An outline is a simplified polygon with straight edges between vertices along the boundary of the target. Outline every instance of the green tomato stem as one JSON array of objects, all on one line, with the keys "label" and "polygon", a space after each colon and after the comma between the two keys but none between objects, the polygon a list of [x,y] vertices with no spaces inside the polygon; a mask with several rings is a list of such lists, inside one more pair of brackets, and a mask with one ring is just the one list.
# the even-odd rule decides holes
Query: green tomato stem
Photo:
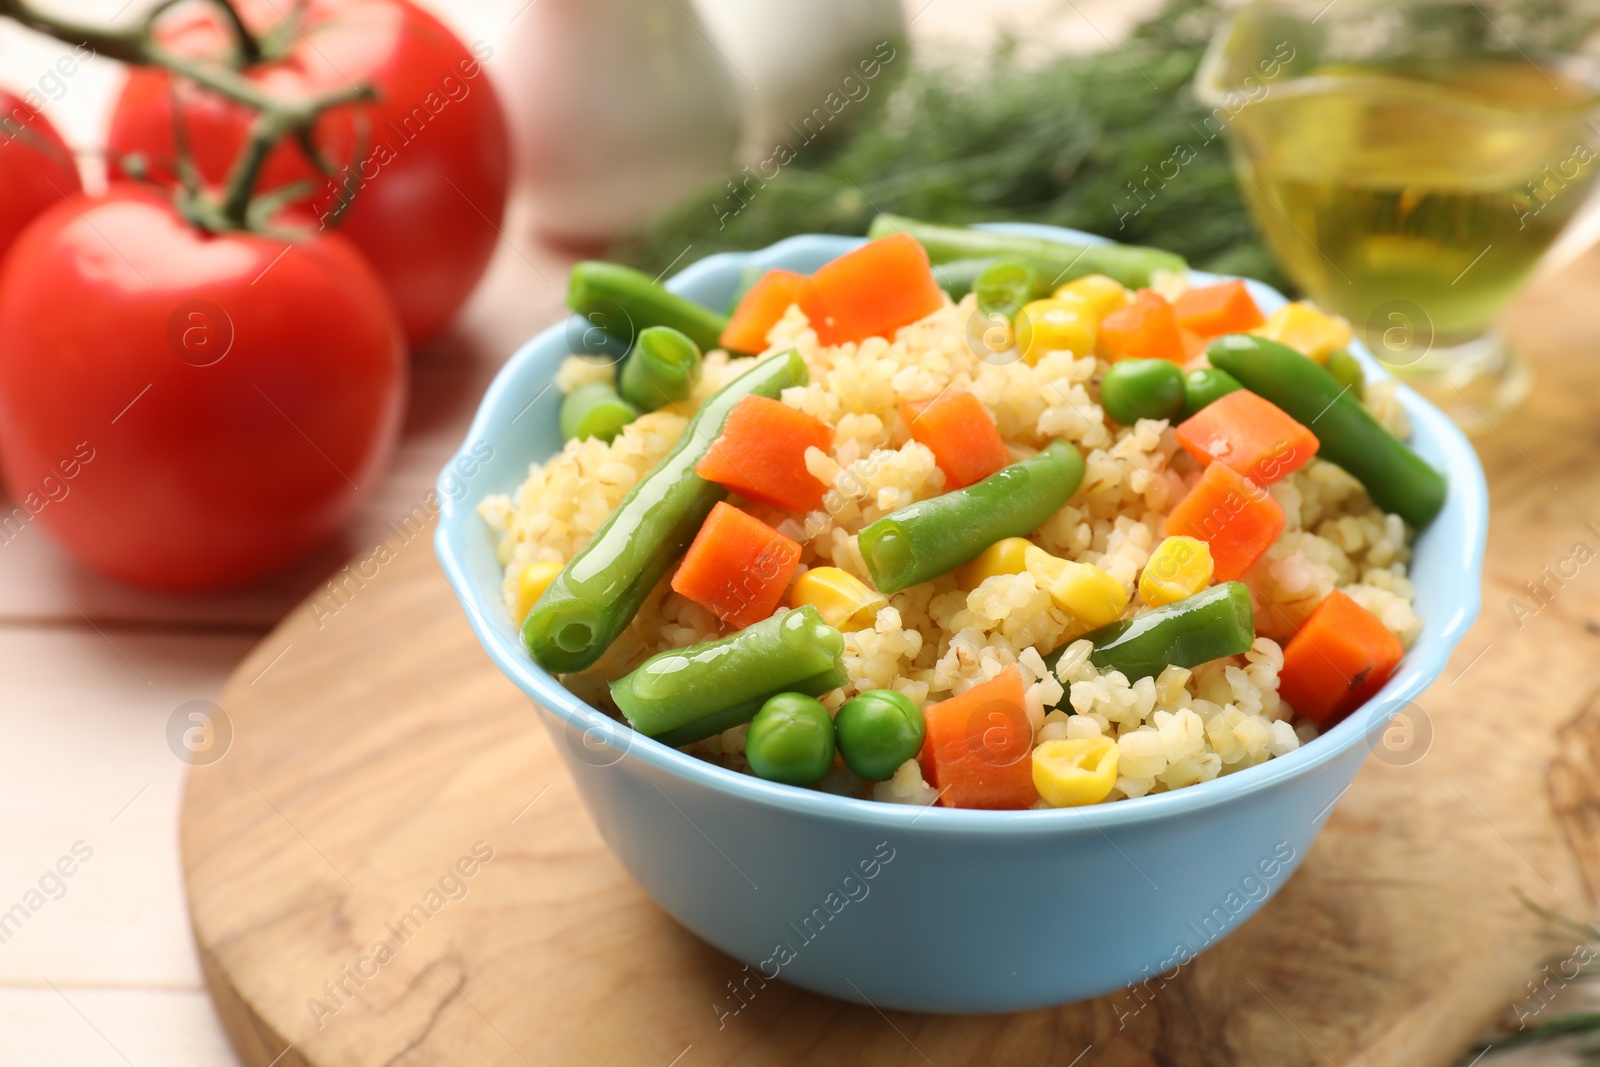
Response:
[{"label": "green tomato stem", "polygon": [[[251,202],[266,157],[285,135],[305,135],[304,143],[309,143],[309,132],[325,109],[374,97],[370,86],[351,86],[305,100],[284,99],[267,92],[229,65],[171,52],[156,42],[155,23],[178,0],[164,0],[126,30],[99,26],[45,12],[27,0],[0,0],[0,14],[40,33],[71,44],[82,44],[101,56],[131,65],[158,67],[259,113],[243,153],[235,162],[220,202],[209,203],[209,196],[191,184],[179,208],[193,223],[217,232],[252,228]],[[261,59],[261,49],[230,0],[212,0],[233,32],[241,65]],[[180,170],[186,170],[187,159],[180,159]]]}]

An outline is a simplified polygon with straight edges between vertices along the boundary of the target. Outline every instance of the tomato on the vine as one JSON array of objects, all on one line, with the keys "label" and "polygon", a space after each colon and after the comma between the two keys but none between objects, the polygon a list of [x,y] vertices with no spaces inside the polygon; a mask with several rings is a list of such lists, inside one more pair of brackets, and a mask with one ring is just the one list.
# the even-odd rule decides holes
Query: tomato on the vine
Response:
[{"label": "tomato on the vine", "polygon": [[8,539],[31,521],[44,526],[81,562],[129,583],[170,591],[200,591],[244,584],[281,568],[339,530],[387,461],[398,436],[408,376],[401,326],[375,274],[347,240],[324,232],[296,242],[247,232],[207,233],[182,218],[166,189],[115,184],[101,199],[77,195],[44,213],[21,235],[0,273],[0,465],[20,509],[5,517]]},{"label": "tomato on the vine", "polygon": [[80,189],[80,178],[70,150],[47,118],[14,94],[0,89],[0,258],[29,223],[48,208]]},{"label": "tomato on the vine", "polygon": [[[376,100],[329,109],[318,119],[312,139],[322,156],[342,168],[335,179],[319,173],[300,145],[291,139],[277,146],[262,175],[261,193],[301,180],[315,182],[313,208],[321,219],[329,216],[347,193],[355,194],[339,230],[364,253],[387,288],[414,344],[444,328],[469,296],[488,264],[502,223],[509,180],[510,157],[504,113],[481,63],[491,54],[487,44],[468,49],[439,21],[407,0],[306,0],[301,4],[248,0],[238,5],[267,57],[245,68],[244,75],[269,93],[292,98],[310,96],[353,85],[371,85]],[[140,155],[151,177],[172,181],[175,158],[172,78],[160,67],[132,67],[112,116],[107,153],[115,169],[126,156]],[[208,181],[221,183],[237,158],[256,112],[181,81],[176,96],[195,165]],[[235,47],[232,35],[207,4],[175,11],[156,25],[158,40],[175,53],[221,58]]]}]

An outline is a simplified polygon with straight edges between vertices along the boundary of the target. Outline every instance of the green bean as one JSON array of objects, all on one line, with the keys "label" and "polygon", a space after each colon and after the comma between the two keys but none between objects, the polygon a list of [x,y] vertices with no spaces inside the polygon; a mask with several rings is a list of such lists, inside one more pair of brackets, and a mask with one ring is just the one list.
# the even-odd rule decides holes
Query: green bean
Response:
[{"label": "green bean", "polygon": [[785,691],[769,698],[754,715],[746,738],[745,753],[751,768],[760,778],[799,786],[813,785],[833,769],[835,751],[834,724],[826,707],[809,695]]},{"label": "green bean", "polygon": [[1054,287],[1090,274],[1104,274],[1133,289],[1148,286],[1157,271],[1181,271],[1187,267],[1183,258],[1169,252],[1146,247],[1114,244],[1081,246],[1059,241],[926,223],[885,213],[875,218],[867,236],[876,238],[899,232],[907,233],[921,243],[935,265],[961,259],[1012,256],[1026,259],[1034,265]]},{"label": "green bean", "polygon": [[613,386],[606,382],[587,382],[577,386],[563,398],[559,414],[559,424],[563,440],[595,438],[607,443],[611,442],[623,428],[637,418],[641,412],[620,397]]},{"label": "green bean", "polygon": [[689,744],[751,720],[767,699],[783,691],[819,697],[849,680],[842,663],[844,640],[840,632],[824,622],[815,608],[808,606],[771,617],[726,637],[687,648],[667,650],[646,660],[638,669],[609,685],[614,701],[635,730],[675,747]]},{"label": "green bean", "polygon": [[936,265],[933,270],[936,281],[952,300],[958,301],[972,291],[978,279],[984,271],[998,261],[994,258],[988,257],[958,259]]},{"label": "green bean", "polygon": [[1072,444],[1058,439],[1033,457],[1011,465],[973,485],[909,505],[871,524],[858,535],[858,547],[879,591],[890,594],[943,574],[978,556],[986,547],[1008,537],[1024,536],[1042,524],[1071,498],[1082,480],[1085,468],[1083,457]]},{"label": "green bean", "polygon": [[978,311],[985,316],[999,314],[1009,321],[1027,304],[1048,295],[1052,291],[1047,278],[1029,261],[1015,257],[1007,257],[995,261],[975,281],[972,291],[976,294]]},{"label": "green bean", "polygon": [[1357,399],[1364,399],[1365,372],[1359,361],[1348,350],[1340,349],[1329,354],[1325,367],[1342,386],[1347,386]]},{"label": "green bean", "polygon": [[600,261],[583,261],[572,267],[567,302],[569,307],[593,324],[616,336],[630,340],[648,326],[667,326],[680,330],[704,350],[719,347],[721,334],[728,322],[728,317],[670,292],[644,273],[621,265]]},{"label": "green bean", "polygon": [[[1192,596],[1109,625],[1084,636],[1095,646],[1089,660],[1099,671],[1119,670],[1130,682],[1160,674],[1168,665],[1189,668],[1227,656],[1247,653],[1255,638],[1250,590],[1240,581],[1219,584]],[[1044,658],[1052,674],[1066,646]]]},{"label": "green bean", "polygon": [[522,627],[523,641],[539,664],[553,673],[585,670],[599,658],[632,619],[644,599],[687,548],[713,506],[727,496],[727,490],[698,476],[693,470],[720,434],[728,413],[744,397],[754,394],[776,399],[784,388],[806,384],[809,376],[803,359],[793,351],[763,360],[706,401],[690,421],[672,450],[639,482],[583,548],[568,563],[531,609]]},{"label": "green bean", "polygon": [[1292,349],[1268,339],[1247,335],[1229,335],[1213,341],[1206,351],[1211,362],[1312,430],[1319,440],[1319,456],[1337,464],[1363,484],[1374,503],[1385,511],[1397,514],[1419,530],[1427,526],[1443,507],[1448,492],[1445,478],[1387,431],[1357,398],[1327,370]]},{"label": "green bean", "polygon": [[1243,388],[1236,378],[1226,372],[1215,368],[1207,367],[1191,371],[1185,381],[1185,402],[1183,416],[1188,419],[1208,405],[1226,394]]},{"label": "green bean", "polygon": [[619,377],[619,389],[623,399],[643,411],[651,411],[689,396],[701,376],[702,352],[693,340],[679,330],[663,326],[653,326],[640,331],[631,353],[622,367]]},{"label": "green bean", "polygon": [[1131,427],[1141,419],[1172,420],[1182,412],[1186,397],[1185,379],[1181,368],[1169,359],[1127,359],[1114,362],[1101,379],[1101,403],[1104,410],[1117,424]]}]

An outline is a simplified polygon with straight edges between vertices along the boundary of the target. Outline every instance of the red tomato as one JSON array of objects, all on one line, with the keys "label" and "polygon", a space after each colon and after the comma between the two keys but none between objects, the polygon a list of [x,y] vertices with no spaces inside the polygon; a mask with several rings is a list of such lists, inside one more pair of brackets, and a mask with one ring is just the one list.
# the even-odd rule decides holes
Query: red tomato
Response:
[{"label": "red tomato", "polygon": [[133,584],[171,591],[199,591],[243,584],[283,567],[341,528],[392,452],[402,415],[407,372],[401,327],[375,274],[347,241],[329,233],[294,243],[252,234],[209,235],[186,224],[157,186],[114,185],[103,199],[77,194],[47,212],[22,234],[0,274],[0,463],[19,508],[4,519],[8,537],[31,520],[47,528],[80,562]]},{"label": "red tomato", "polygon": [[[439,21],[407,0],[310,0],[298,5],[275,0],[246,0],[238,6],[259,37],[282,40],[282,57],[247,68],[246,76],[274,94],[299,97],[368,84],[380,94],[377,102],[331,109],[317,123],[313,139],[323,155],[345,168],[337,180],[322,176],[292,139],[279,146],[264,169],[262,191],[300,180],[314,181],[319,189],[312,206],[323,218],[350,186],[356,197],[339,230],[365,254],[390,293],[412,343],[423,341],[445,327],[467,299],[489,262],[503,217],[509,179],[508,136],[500,104],[480,61],[490,54],[485,44],[470,52]],[[156,68],[133,68],[114,109],[107,152],[114,164],[129,154],[142,153],[157,178],[172,181],[174,119],[169,75]],[[206,179],[221,182],[237,157],[255,113],[186,83],[177,93],[195,162]],[[224,54],[232,42],[207,4],[176,10],[160,24],[159,37],[172,50],[190,54]],[[282,26],[283,12],[296,12],[296,27]]]},{"label": "red tomato", "polygon": [[0,257],[4,254],[28,223],[45,210],[80,189],[80,179],[71,152],[48,120],[15,95],[0,89]]}]

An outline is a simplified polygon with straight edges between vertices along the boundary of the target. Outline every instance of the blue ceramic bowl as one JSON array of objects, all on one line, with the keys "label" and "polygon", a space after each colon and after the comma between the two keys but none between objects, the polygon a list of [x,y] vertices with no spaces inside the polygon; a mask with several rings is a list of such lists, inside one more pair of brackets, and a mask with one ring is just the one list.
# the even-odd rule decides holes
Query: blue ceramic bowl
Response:
[{"label": "blue ceramic bowl", "polygon": [[[1450,491],[1444,511],[1418,541],[1411,572],[1425,629],[1395,675],[1372,701],[1319,739],[1285,756],[1196,787],[1088,808],[999,812],[879,804],[779,785],[711,765],[638,735],[573,696],[531,660],[501,599],[501,573],[491,536],[473,510],[484,494],[512,490],[561,445],[552,377],[568,351],[566,328],[555,325],[517,352],[493,381],[459,454],[440,476],[437,555],[490,659],[538,706],[604,840],[660,906],[700,937],[768,977],[879,1008],[966,1013],[1017,1011],[1089,998],[1171,969],[1239,927],[1290,876],[1392,715],[1432,684],[1476,615],[1487,520],[1487,491],[1477,458],[1465,438],[1441,412],[1402,389],[1418,453],[1449,475]],[[672,290],[715,308],[728,306],[745,265],[811,271],[862,242],[837,236],[799,236],[756,253],[715,255],[691,266],[667,283]],[[996,229],[1081,242],[1100,239],[1049,227],[1010,225]],[[1269,313],[1283,296],[1252,282],[1252,292]],[[1384,373],[1362,350],[1369,377]]]}]

